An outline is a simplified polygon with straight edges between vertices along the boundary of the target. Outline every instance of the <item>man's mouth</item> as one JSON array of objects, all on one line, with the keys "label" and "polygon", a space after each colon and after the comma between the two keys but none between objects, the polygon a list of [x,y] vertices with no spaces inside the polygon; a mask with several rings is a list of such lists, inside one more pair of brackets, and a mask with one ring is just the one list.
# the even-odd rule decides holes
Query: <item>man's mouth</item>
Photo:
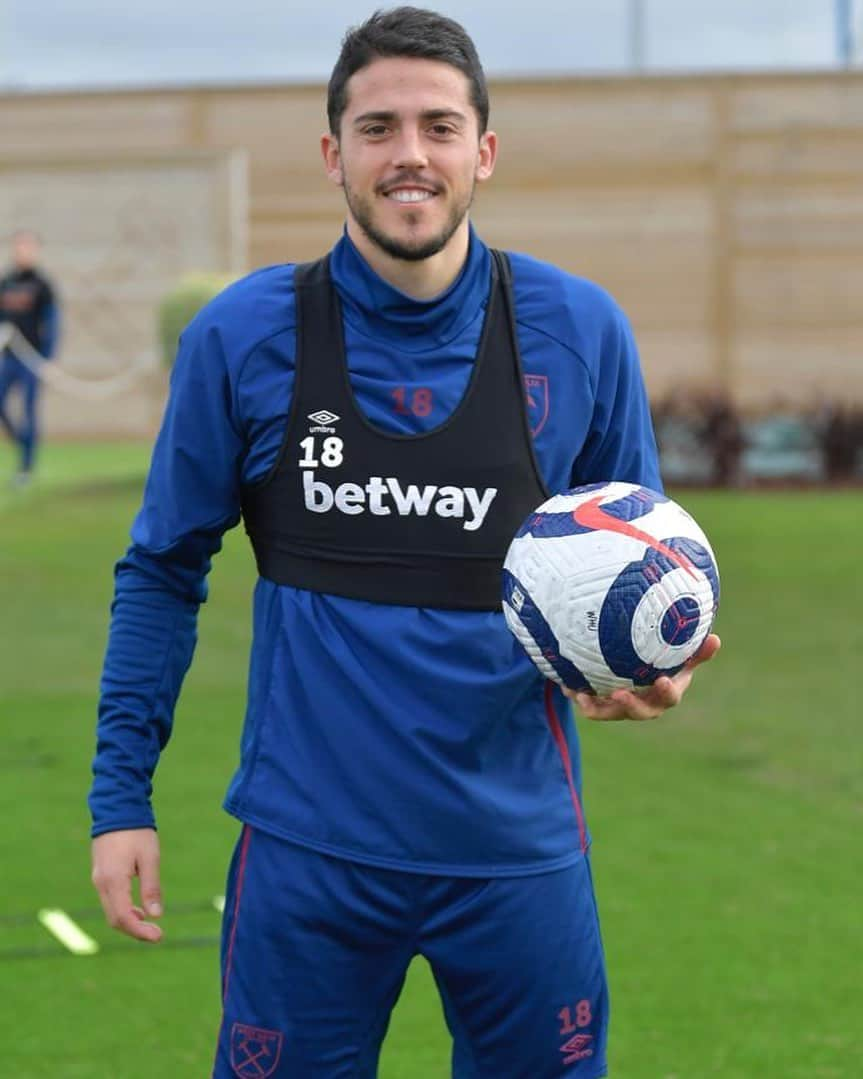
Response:
[{"label": "man's mouth", "polygon": [[414,204],[430,200],[436,196],[437,192],[429,188],[412,186],[400,186],[387,189],[382,192],[386,198],[404,204]]}]

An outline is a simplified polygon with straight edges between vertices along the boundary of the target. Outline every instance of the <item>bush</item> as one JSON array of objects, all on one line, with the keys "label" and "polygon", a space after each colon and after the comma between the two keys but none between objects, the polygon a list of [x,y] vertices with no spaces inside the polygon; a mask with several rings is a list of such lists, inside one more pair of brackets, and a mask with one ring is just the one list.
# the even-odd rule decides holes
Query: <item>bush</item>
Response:
[{"label": "bush", "polygon": [[235,279],[224,274],[206,273],[196,273],[184,276],[162,300],[158,308],[158,338],[163,360],[166,366],[171,366],[174,360],[180,334],[196,314],[203,307],[229,284]]}]

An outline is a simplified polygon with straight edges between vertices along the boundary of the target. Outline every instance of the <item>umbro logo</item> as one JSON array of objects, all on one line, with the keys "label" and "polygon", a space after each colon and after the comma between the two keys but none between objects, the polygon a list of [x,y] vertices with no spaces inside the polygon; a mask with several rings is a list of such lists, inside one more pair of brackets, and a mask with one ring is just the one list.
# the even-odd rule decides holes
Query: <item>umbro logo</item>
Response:
[{"label": "umbro logo", "polygon": [[326,409],[322,409],[312,413],[308,414],[308,418],[318,425],[329,425],[340,419],[338,415]]},{"label": "umbro logo", "polygon": [[309,429],[310,433],[335,434],[335,428],[331,425],[339,420],[340,416],[327,409],[322,409],[308,414],[308,418],[311,422]]},{"label": "umbro logo", "polygon": [[560,1052],[564,1055],[563,1064],[568,1065],[575,1062],[592,1057],[595,1053],[590,1043],[594,1040],[591,1034],[579,1033],[567,1041],[564,1045],[560,1047]]}]

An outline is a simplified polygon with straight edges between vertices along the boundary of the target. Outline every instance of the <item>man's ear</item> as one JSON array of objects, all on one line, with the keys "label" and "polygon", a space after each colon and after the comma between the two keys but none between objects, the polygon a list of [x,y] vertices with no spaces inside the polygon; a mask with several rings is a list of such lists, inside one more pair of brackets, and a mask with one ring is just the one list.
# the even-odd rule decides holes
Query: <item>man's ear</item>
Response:
[{"label": "man's ear", "polygon": [[321,150],[327,175],[330,180],[339,186],[343,186],[343,176],[338,138],[330,132],[321,135]]},{"label": "man's ear", "polygon": [[498,142],[496,133],[492,131],[486,131],[480,138],[475,177],[478,182],[482,182],[490,178],[493,172],[497,156]]}]

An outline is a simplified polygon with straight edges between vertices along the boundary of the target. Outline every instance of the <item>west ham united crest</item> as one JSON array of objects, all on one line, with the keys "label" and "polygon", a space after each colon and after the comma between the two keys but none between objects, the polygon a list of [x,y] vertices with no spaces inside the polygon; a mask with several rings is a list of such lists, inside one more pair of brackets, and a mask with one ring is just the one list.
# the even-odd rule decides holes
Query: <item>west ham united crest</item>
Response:
[{"label": "west ham united crest", "polygon": [[265,1079],[273,1074],[279,1061],[284,1035],[280,1032],[258,1028],[238,1023],[232,1026],[231,1039],[231,1063],[234,1073],[241,1079]]},{"label": "west ham united crest", "polygon": [[549,392],[548,377],[544,375],[524,375],[524,381],[527,409],[532,434],[535,438],[543,428],[547,420],[549,411]]}]

